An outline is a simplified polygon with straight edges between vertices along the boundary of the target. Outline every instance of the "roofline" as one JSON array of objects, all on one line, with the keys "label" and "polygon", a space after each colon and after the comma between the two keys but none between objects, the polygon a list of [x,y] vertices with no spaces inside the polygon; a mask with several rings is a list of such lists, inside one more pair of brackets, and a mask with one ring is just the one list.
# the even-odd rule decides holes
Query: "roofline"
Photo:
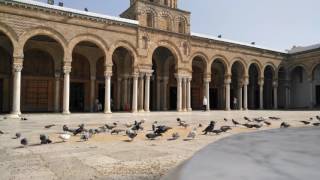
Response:
[{"label": "roofline", "polygon": [[60,6],[47,4],[45,3],[32,0],[6,0],[4,1],[10,2],[14,2],[24,4],[45,8],[62,11],[66,12],[70,12],[76,14],[99,18],[116,21],[126,23],[135,25],[139,25],[139,22],[135,20],[127,19],[119,17],[112,16],[96,13],[92,12],[88,12],[80,10],[70,8],[66,7],[62,7]]}]

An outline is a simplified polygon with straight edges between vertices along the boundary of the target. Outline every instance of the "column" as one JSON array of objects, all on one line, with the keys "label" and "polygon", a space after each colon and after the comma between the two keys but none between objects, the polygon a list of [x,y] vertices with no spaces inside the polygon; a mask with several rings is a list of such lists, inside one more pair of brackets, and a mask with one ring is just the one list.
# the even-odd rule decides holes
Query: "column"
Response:
[{"label": "column", "polygon": [[210,111],[210,81],[212,80],[208,79],[206,79],[204,80],[205,86],[205,95],[207,99],[207,109],[205,110]]},{"label": "column", "polygon": [[150,104],[150,76],[152,75],[147,73],[145,79],[145,103],[144,108],[145,112],[150,112],[150,108],[149,110]]},{"label": "column", "polygon": [[94,108],[95,104],[95,82],[96,78],[95,76],[91,76],[90,83],[90,111],[93,112],[95,111],[95,106]]},{"label": "column", "polygon": [[260,92],[259,96],[260,94],[259,98],[260,102],[260,107],[259,105],[260,110],[263,110],[263,99],[264,95],[263,97],[264,93],[263,94],[264,86],[264,78],[261,78],[259,81],[259,94]]},{"label": "column", "polygon": [[278,109],[278,83],[279,82],[275,81],[273,83],[273,92],[274,104],[274,108],[275,110]]},{"label": "column", "polygon": [[60,108],[60,73],[56,73],[55,76],[55,91],[54,106],[54,110],[55,112],[59,112]]},{"label": "column", "polygon": [[243,98],[242,94],[243,88],[241,84],[238,91],[238,108],[239,110],[243,110]]},{"label": "column", "polygon": [[177,111],[180,112],[182,111],[182,78],[178,75],[176,75],[177,83]]},{"label": "column", "polygon": [[133,75],[133,89],[132,93],[133,91],[132,98],[132,111],[133,113],[137,112],[137,105],[138,89],[138,75]]},{"label": "column", "polygon": [[111,78],[112,74],[110,73],[106,73],[105,76],[105,106],[104,113],[106,114],[110,114],[111,112]]},{"label": "column", "polygon": [[167,105],[167,92],[168,88],[167,90],[168,84],[168,79],[169,79],[168,77],[164,77],[163,80],[163,110],[166,111],[168,110]]},{"label": "column", "polygon": [[121,106],[121,83],[122,79],[120,78],[118,78],[117,81],[117,94],[116,105],[116,109],[119,110],[120,110]]},{"label": "column", "polygon": [[157,94],[157,98],[156,96],[157,102],[157,110],[160,111],[161,109],[160,110],[161,102],[161,81],[160,77],[157,77],[157,82],[156,80],[157,84],[156,82],[157,90],[157,92],[156,90]]},{"label": "column", "polygon": [[286,95],[285,100],[285,109],[289,109],[290,105],[290,81],[287,80],[285,84],[285,97]]},{"label": "column", "polygon": [[248,84],[249,80],[248,82],[248,77],[245,77],[243,88],[244,93],[242,94],[244,95],[243,102],[244,100],[243,105],[244,110],[248,110]]},{"label": "column", "polygon": [[123,105],[122,103],[123,107],[121,108],[125,109],[127,105],[128,93],[128,76],[124,76],[123,79]]},{"label": "column", "polygon": [[191,104],[191,78],[187,78],[187,111],[192,111]]},{"label": "column", "polygon": [[70,79],[71,65],[71,61],[69,66],[69,62],[66,66],[65,64],[63,68],[64,74],[64,82],[63,99],[63,114],[70,114],[69,108],[70,90]]},{"label": "column", "polygon": [[144,110],[144,78],[145,74],[140,74],[139,81],[139,103],[138,108],[139,106],[139,112],[143,112]]},{"label": "column", "polygon": [[[23,63],[23,58],[17,58],[15,57],[14,61],[15,61],[13,65],[13,99],[12,108],[11,117],[15,118],[19,118],[19,115],[21,115],[20,105],[21,89],[21,73],[23,66],[22,61]],[[17,61],[19,62],[16,62]]]},{"label": "column", "polygon": [[183,86],[182,101],[182,105],[183,109],[182,107],[183,111],[185,111],[186,113],[187,109],[187,101],[186,103],[187,95],[187,90],[186,92],[187,86],[187,79],[185,76],[183,79]]},{"label": "column", "polygon": [[226,111],[230,111],[230,89],[231,79],[228,75],[225,79],[225,93],[226,97],[225,99],[226,103],[225,101],[226,109],[225,107]]}]

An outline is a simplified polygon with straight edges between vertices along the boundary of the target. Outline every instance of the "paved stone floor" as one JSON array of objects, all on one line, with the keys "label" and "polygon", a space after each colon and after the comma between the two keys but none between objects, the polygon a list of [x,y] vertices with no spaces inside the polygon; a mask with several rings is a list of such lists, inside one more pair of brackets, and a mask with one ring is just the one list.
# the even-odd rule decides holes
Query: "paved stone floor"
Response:
[{"label": "paved stone floor", "polygon": [[[300,120],[307,120],[312,116],[318,115],[319,111],[233,111],[229,112],[221,111],[213,111],[209,113],[205,112],[179,113],[173,112],[138,113],[139,114],[117,113],[111,115],[97,114],[74,114],[67,116],[56,114],[31,114],[23,115],[29,119],[26,121],[11,119],[5,119],[0,114],[0,130],[6,133],[0,136],[0,179],[77,179],[144,180],[157,180],[185,160],[189,159],[196,152],[213,142],[225,137],[239,133],[257,131],[248,129],[241,127],[235,128],[230,132],[218,136],[214,135],[205,136],[198,135],[195,140],[189,141],[184,140],[191,128],[196,127],[200,123],[207,125],[209,121],[213,120],[217,121],[217,126],[226,125],[231,125],[231,122],[224,122],[223,118],[233,118],[244,123],[243,116],[254,117],[260,117],[277,116],[283,119],[280,121],[270,121],[274,124],[269,127],[264,127],[260,130],[264,130],[278,128],[281,122],[285,121],[296,127],[302,127]],[[145,128],[133,142],[127,142],[127,137],[123,135],[116,135],[112,136],[108,133],[95,136],[87,142],[83,142],[79,141],[79,136],[72,137],[70,141],[64,143],[57,138],[62,131],[62,125],[66,124],[71,127],[76,127],[79,123],[84,123],[87,128],[96,128],[106,123],[118,122],[120,128],[124,128],[123,124],[125,123],[143,119],[147,120],[144,126]],[[171,126],[175,128],[157,140],[151,141],[145,139],[144,134],[151,130],[151,125],[155,120],[162,124]],[[23,137],[28,138],[31,145],[25,148],[20,148],[20,141],[12,138],[16,132],[21,132]],[[55,142],[49,145],[38,145],[39,141],[39,135],[43,133],[48,135]],[[187,129],[177,127],[176,118],[179,117],[192,125]],[[173,132],[179,132],[182,137],[175,141],[167,141]],[[46,130],[44,126],[49,124],[55,124],[56,126]],[[201,130],[202,129],[198,129],[199,134]]]}]

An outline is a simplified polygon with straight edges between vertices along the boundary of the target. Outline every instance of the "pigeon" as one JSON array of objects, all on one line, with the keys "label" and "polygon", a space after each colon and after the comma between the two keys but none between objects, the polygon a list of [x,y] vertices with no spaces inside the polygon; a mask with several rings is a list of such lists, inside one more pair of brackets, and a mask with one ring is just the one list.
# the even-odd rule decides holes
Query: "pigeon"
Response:
[{"label": "pigeon", "polygon": [[23,121],[27,121],[28,119],[24,117],[22,117],[21,120]]},{"label": "pigeon", "polygon": [[195,139],[195,138],[197,134],[197,128],[193,128],[193,130],[189,132],[189,133],[187,137],[191,139]]},{"label": "pigeon", "polygon": [[261,117],[259,118],[254,118],[254,122],[255,121],[259,123],[263,122],[265,120]]},{"label": "pigeon", "polygon": [[109,130],[111,130],[117,127],[117,123],[113,123],[112,125],[105,124],[105,127]]},{"label": "pigeon", "polygon": [[79,125],[79,128],[74,131],[73,134],[75,136],[78,134],[82,133],[84,130],[84,124]]},{"label": "pigeon", "polygon": [[204,126],[201,124],[198,125],[199,129],[200,128]]},{"label": "pigeon", "polygon": [[251,129],[251,128],[255,127],[253,125],[249,124],[245,123],[247,124],[241,124],[244,126]]},{"label": "pigeon", "polygon": [[70,139],[71,135],[66,133],[65,134],[61,134],[60,133],[59,138],[63,140],[63,142],[64,142]]},{"label": "pigeon", "polygon": [[172,140],[177,140],[179,137],[180,139],[180,137],[179,133],[176,132],[172,134]]},{"label": "pigeon", "polygon": [[126,135],[129,137],[132,142],[137,135],[137,132],[131,129],[130,129],[126,131]]},{"label": "pigeon", "polygon": [[162,134],[167,132],[169,130],[173,128],[166,126],[157,126],[155,131],[153,132],[157,134]]},{"label": "pigeon", "polygon": [[280,128],[289,128],[291,126],[287,123],[285,122],[282,122],[280,126]]},{"label": "pigeon", "polygon": [[44,126],[44,128],[49,129],[50,129],[50,128],[55,126],[55,124],[50,124],[52,125],[48,125]]},{"label": "pigeon", "polygon": [[15,135],[15,139],[19,139],[21,137],[21,133],[16,133]]},{"label": "pigeon", "polygon": [[84,141],[88,141],[91,137],[91,134],[88,132],[83,132],[80,137],[80,139]]},{"label": "pigeon", "polygon": [[139,122],[135,121],[135,122],[132,128],[130,128],[134,131],[137,131],[145,129],[142,127],[142,125],[144,122],[144,120],[143,120]]},{"label": "pigeon", "polygon": [[312,117],[308,119],[311,121],[314,119]]},{"label": "pigeon", "polygon": [[41,134],[40,137],[41,144],[49,144],[53,142],[48,138],[50,137],[45,136],[47,135]]},{"label": "pigeon", "polygon": [[126,130],[118,129],[113,129],[111,132],[111,134],[117,134],[118,135],[120,133],[125,131]]},{"label": "pigeon", "polygon": [[220,130],[224,132],[228,132],[226,131],[231,130],[233,129],[229,126],[223,126],[219,128],[221,129]]},{"label": "pigeon", "polygon": [[305,121],[299,121],[305,125],[308,125],[312,122]]},{"label": "pigeon", "polygon": [[252,120],[249,120],[251,119],[245,116],[244,119],[249,122],[252,122]]},{"label": "pigeon", "polygon": [[66,126],[68,125],[63,125],[63,131],[66,132],[74,133],[76,130],[74,129],[70,129]]},{"label": "pigeon", "polygon": [[24,138],[20,141],[21,145],[26,146],[28,145],[28,140],[25,138]]},{"label": "pigeon", "polygon": [[316,119],[320,121],[320,116],[316,116]]},{"label": "pigeon", "polygon": [[217,135],[218,135],[224,132],[224,130],[223,132],[220,128],[219,130],[212,130],[211,132]]},{"label": "pigeon", "polygon": [[162,136],[162,134],[150,133],[149,133],[145,135],[149,140],[153,140],[160,136]]},{"label": "pigeon", "polygon": [[204,128],[206,129],[201,132],[205,132],[204,133],[205,136],[208,132],[212,132],[213,129],[214,131],[215,122],[213,121],[211,121],[208,127]]},{"label": "pigeon", "polygon": [[263,122],[268,126],[272,125],[271,124],[270,122],[266,121]]},{"label": "pigeon", "polygon": [[258,129],[259,129],[264,125],[256,124],[252,124],[252,127]]},{"label": "pigeon", "polygon": [[226,118],[223,119],[225,120],[223,121],[228,122],[228,119]]},{"label": "pigeon", "polygon": [[241,124],[233,119],[232,120],[232,124],[233,122],[234,126],[240,125]]},{"label": "pigeon", "polygon": [[177,122],[180,124],[181,123],[185,123],[187,122],[183,121],[179,118],[177,118]]},{"label": "pigeon", "polygon": [[280,118],[278,117],[269,117],[269,119],[274,120],[280,120]]},{"label": "pigeon", "polygon": [[4,132],[0,130],[0,134],[4,134]]},{"label": "pigeon", "polygon": [[320,123],[313,123],[313,126],[320,126]]}]

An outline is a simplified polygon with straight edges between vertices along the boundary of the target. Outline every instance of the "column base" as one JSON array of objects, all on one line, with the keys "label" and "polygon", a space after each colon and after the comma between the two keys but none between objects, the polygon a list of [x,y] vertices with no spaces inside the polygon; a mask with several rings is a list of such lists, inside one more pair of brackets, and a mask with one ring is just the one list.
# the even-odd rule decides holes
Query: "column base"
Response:
[{"label": "column base", "polygon": [[12,113],[6,116],[7,118],[16,119],[20,119],[21,117],[20,118],[21,113]]},{"label": "column base", "polygon": [[112,114],[112,112],[110,111],[104,111],[104,114]]},{"label": "column base", "polygon": [[192,110],[192,108],[188,108],[188,112],[191,112]]},{"label": "column base", "polygon": [[142,113],[146,111],[144,109],[140,109],[142,110],[140,110],[138,111]]},{"label": "column base", "polygon": [[71,114],[70,111],[63,111],[62,114],[65,115],[70,115]]},{"label": "column base", "polygon": [[225,111],[231,111],[231,108],[226,108]]},{"label": "column base", "polygon": [[178,109],[177,112],[183,112],[183,110],[182,109]]},{"label": "column base", "polygon": [[138,113],[138,111],[136,110],[132,110],[131,113]]}]

